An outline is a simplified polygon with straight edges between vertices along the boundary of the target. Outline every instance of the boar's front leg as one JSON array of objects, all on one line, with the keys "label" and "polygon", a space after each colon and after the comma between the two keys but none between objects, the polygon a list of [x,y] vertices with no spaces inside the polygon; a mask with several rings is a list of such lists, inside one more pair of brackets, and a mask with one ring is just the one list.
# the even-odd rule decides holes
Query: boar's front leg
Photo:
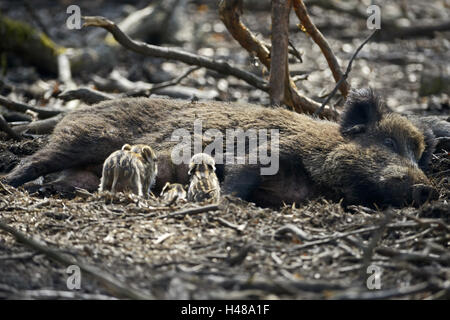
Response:
[{"label": "boar's front leg", "polygon": [[229,165],[224,167],[224,180],[222,189],[224,194],[228,194],[236,196],[245,200],[250,201],[253,191],[260,185],[261,181],[260,171],[257,166]]},{"label": "boar's front leg", "polygon": [[300,160],[296,157],[281,155],[279,161],[279,168],[274,175],[264,175],[260,165],[227,166],[225,169],[225,179],[223,185],[224,193],[234,194],[248,201],[253,202],[262,207],[278,207],[284,204],[299,204],[316,195],[314,184],[307,173]]}]

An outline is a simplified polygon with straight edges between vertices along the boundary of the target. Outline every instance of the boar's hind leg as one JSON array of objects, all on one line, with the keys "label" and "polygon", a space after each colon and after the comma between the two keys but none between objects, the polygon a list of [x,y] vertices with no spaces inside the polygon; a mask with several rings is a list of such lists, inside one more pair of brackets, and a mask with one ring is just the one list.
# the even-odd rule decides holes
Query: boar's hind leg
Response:
[{"label": "boar's hind leg", "polygon": [[43,175],[68,168],[66,157],[61,153],[53,151],[47,147],[23,160],[6,176],[5,181],[12,186],[17,187],[27,182],[35,179]]},{"label": "boar's hind leg", "polygon": [[80,130],[76,127],[72,129],[70,123],[66,125],[69,129],[62,129],[57,127],[50,138],[50,142],[42,149],[25,159],[6,176],[6,182],[12,186],[17,187],[27,182],[35,179],[46,174],[76,167],[82,167],[101,164],[113,151],[120,149],[122,145],[126,142],[127,137],[122,135],[107,135],[101,133],[97,127],[89,127],[84,130]]},{"label": "boar's hind leg", "polygon": [[17,187],[27,182],[47,174],[70,168],[101,164],[109,154],[121,146],[124,142],[117,139],[97,139],[93,142],[80,139],[73,141],[58,142],[50,143],[42,149],[25,159],[7,175],[5,181],[12,186]]}]

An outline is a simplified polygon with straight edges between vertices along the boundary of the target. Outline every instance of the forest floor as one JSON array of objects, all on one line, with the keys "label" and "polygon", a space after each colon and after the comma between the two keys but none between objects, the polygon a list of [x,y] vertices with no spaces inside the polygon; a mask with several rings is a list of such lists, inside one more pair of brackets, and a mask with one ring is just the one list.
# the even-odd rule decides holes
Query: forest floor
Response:
[{"label": "forest floor", "polygon": [[[433,157],[428,175],[441,194],[439,199],[418,208],[375,210],[359,206],[344,207],[340,204],[321,199],[278,209],[261,208],[233,197],[223,197],[218,210],[174,216],[167,215],[200,206],[193,204],[167,205],[157,198],[143,199],[127,194],[79,194],[70,200],[60,195],[44,196],[0,184],[0,220],[78,264],[93,266],[146,296],[161,299],[379,299],[396,298],[419,299],[449,299],[450,262],[449,233],[450,158],[448,150],[440,150]],[[434,38],[406,39],[368,43],[355,61],[350,77],[352,87],[370,86],[382,94],[391,110],[403,113],[448,115],[450,109],[448,93],[420,96],[421,80],[429,70],[448,69],[450,58],[449,34],[441,33]],[[97,276],[90,277],[82,270],[81,290],[70,291],[67,286],[69,264],[55,262],[45,254],[19,242],[10,234],[0,230],[0,298],[46,299],[51,298],[101,298],[128,297],[124,292],[116,294]],[[189,51],[228,59],[262,76],[267,75],[228,34],[218,18],[213,4],[206,6],[192,0],[186,10],[192,18],[195,37],[177,45]],[[305,76],[300,85],[302,93],[318,101],[334,87],[331,73],[315,44],[299,30],[291,32],[291,40],[302,53],[303,63],[291,60],[290,71]],[[345,63],[367,35],[364,22],[349,16],[312,7],[312,16],[331,44],[339,60]],[[211,99],[252,102],[267,105],[269,95],[235,79],[200,68],[183,81],[183,86],[209,92]],[[185,64],[146,57],[123,51],[115,69],[132,81],[158,82],[176,77]],[[36,86],[53,87],[58,82],[52,77],[39,75],[33,67],[16,61],[5,76],[9,81],[20,85],[20,89],[9,97],[32,104],[65,106],[55,95],[32,95],[24,89]],[[48,136],[38,136],[17,142],[0,133],[0,173],[7,173],[24,157],[33,153],[46,143]],[[260,37],[269,41],[270,13],[262,10],[244,14],[245,21]],[[50,28],[53,40],[67,46],[76,46],[87,34],[83,29],[74,35],[72,31]],[[102,11],[80,1],[88,13],[119,20],[129,8],[112,2]],[[35,10],[43,17],[52,17],[56,25],[62,24],[66,16],[62,0],[59,7],[44,1]],[[411,0],[411,8],[422,13],[424,21],[434,20],[437,8]],[[29,20],[21,8],[0,7],[3,13],[13,17]],[[92,85],[90,73],[86,72],[73,78],[77,85]],[[111,70],[100,70],[97,74],[106,77]],[[374,270],[382,272],[379,278],[372,277]],[[296,20],[292,15],[291,22],[294,31]],[[372,289],[379,282],[380,289]]]}]

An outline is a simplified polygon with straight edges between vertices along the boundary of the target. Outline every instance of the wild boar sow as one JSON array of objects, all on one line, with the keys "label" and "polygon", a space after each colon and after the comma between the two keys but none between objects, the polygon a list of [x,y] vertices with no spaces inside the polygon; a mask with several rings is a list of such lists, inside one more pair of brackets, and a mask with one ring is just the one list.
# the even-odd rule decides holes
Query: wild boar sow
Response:
[{"label": "wild boar sow", "polygon": [[[194,153],[207,152],[204,148],[208,141],[214,141],[215,150],[210,149],[215,157],[218,176],[221,181],[223,193],[234,194],[263,206],[275,206],[284,203],[298,203],[316,196],[323,196],[335,200],[343,198],[346,203],[388,205],[400,206],[412,203],[420,204],[429,199],[436,197],[436,192],[422,170],[429,159],[434,147],[434,140],[430,133],[416,126],[406,118],[397,114],[384,112],[383,106],[369,88],[352,92],[348,99],[340,124],[310,117],[279,108],[275,109],[246,104],[215,102],[192,102],[166,99],[132,98],[103,102],[93,107],[83,108],[70,113],[57,125],[46,147],[26,159],[7,175],[6,181],[15,187],[46,174],[70,168],[81,168],[101,164],[113,152],[125,144],[146,144],[154,148],[158,155],[158,175],[155,189],[161,189],[166,182],[188,183],[188,163],[174,160],[174,150],[180,150],[181,139],[184,144],[203,138],[200,150],[193,144],[187,147],[192,154],[187,155],[188,161]],[[257,158],[263,149],[278,166],[276,172],[262,174],[261,168],[271,165],[263,161],[250,161],[255,152]],[[258,136],[257,145],[250,145],[252,133],[276,132],[265,140]],[[230,136],[228,131],[237,129],[243,134],[246,142],[244,147],[238,145],[238,135]],[[182,130],[185,136],[174,140],[174,132]],[[214,133],[214,139],[205,137],[207,132]],[[193,127],[200,122],[201,132]],[[228,149],[235,146],[236,150]]]}]

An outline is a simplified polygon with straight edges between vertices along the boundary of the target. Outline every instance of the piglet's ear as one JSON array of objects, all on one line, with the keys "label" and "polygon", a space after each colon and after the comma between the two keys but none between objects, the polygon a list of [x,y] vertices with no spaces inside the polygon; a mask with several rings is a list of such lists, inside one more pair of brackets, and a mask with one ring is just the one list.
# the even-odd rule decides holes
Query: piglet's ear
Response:
[{"label": "piglet's ear", "polygon": [[142,148],[141,154],[144,159],[148,162],[155,161],[157,160],[156,155],[152,149],[148,146],[146,146]]},{"label": "piglet's ear", "polygon": [[127,144],[125,144],[122,146],[122,150],[125,151],[130,151],[131,149],[131,145]]},{"label": "piglet's ear", "polygon": [[345,105],[345,109],[341,119],[340,129],[342,134],[352,135],[366,131],[367,128],[374,125],[381,120],[383,106],[378,97],[374,95],[373,91],[370,89],[361,89],[357,90],[353,90],[350,92]]}]

